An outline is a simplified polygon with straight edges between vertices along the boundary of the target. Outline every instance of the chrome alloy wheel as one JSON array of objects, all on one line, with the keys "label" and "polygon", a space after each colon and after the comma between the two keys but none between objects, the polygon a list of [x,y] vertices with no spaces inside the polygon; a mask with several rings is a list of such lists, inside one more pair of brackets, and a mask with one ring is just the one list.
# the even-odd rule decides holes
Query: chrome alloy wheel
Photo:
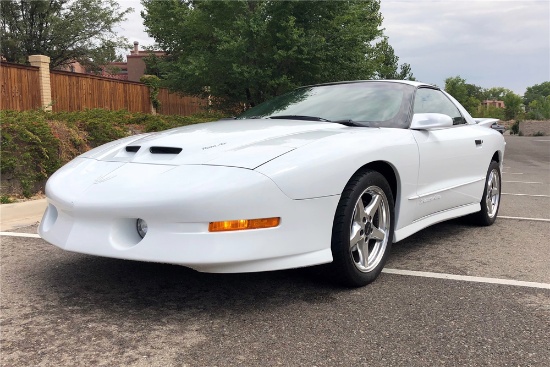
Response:
[{"label": "chrome alloy wheel", "polygon": [[362,272],[370,272],[379,264],[383,257],[388,243],[390,223],[391,223],[390,210],[387,198],[382,189],[376,186],[370,186],[360,195],[356,203],[352,217],[350,232],[350,254],[353,262],[358,270]]},{"label": "chrome alloy wheel", "polygon": [[500,199],[500,177],[497,169],[493,169],[490,173],[487,180],[486,197],[485,199],[487,211],[487,215],[491,218],[495,216],[497,212]]}]

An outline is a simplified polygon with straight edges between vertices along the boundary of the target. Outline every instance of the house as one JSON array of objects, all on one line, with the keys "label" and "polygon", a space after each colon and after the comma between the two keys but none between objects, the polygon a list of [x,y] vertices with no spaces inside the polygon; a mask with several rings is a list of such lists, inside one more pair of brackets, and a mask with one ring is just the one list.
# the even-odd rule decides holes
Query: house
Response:
[{"label": "house", "polygon": [[127,57],[126,67],[127,73],[127,80],[132,81],[139,81],[142,75],[144,75],[146,67],[144,60],[147,57],[152,53],[156,56],[164,56],[166,52],[160,51],[149,51],[139,50],[139,44],[136,40],[134,43],[134,48]]},{"label": "house", "polygon": [[[142,75],[144,75],[146,67],[144,59],[152,53],[156,56],[164,56],[166,52],[160,51],[153,51],[139,50],[139,42],[135,41],[133,50],[126,56],[127,62],[112,62],[102,68],[101,72],[98,75],[105,77],[121,80],[125,80],[139,82]],[[88,73],[88,71],[79,63],[75,61],[64,68],[63,70],[78,73]]]},{"label": "house", "polygon": [[503,101],[497,100],[485,100],[481,102],[482,106],[486,107],[492,106],[498,108],[505,108],[505,105]]},{"label": "house", "polygon": [[114,79],[123,80],[127,80],[127,76],[126,63],[124,62],[112,62],[107,65],[101,68],[101,72],[97,75]]}]

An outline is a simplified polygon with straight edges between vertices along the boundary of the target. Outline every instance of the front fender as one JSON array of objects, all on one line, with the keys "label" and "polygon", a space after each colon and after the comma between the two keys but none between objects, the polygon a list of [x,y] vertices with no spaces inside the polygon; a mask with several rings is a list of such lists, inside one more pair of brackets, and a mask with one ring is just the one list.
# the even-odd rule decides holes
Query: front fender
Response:
[{"label": "front fender", "polygon": [[340,195],[350,178],[362,167],[371,162],[378,161],[388,162],[397,171],[400,181],[398,185],[405,197],[414,193],[417,181],[419,160],[417,144],[409,130],[384,128],[372,129],[359,128],[347,134],[339,134],[310,144],[290,152],[259,167],[255,170],[271,178],[287,196],[293,199],[304,199],[336,195]]}]

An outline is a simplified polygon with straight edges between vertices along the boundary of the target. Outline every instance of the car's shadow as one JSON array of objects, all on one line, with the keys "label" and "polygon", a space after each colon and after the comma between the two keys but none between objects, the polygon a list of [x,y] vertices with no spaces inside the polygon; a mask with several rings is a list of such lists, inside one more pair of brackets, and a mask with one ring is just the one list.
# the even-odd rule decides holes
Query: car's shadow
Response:
[{"label": "car's shadow", "polygon": [[[355,291],[335,284],[324,272],[326,268],[322,267],[257,273],[233,274],[214,274],[200,273],[181,266],[120,260],[75,254],[59,257],[57,262],[49,262],[41,267],[40,288],[39,293],[46,292],[58,303],[68,307],[92,310],[99,309],[119,315],[152,308],[158,311],[171,309],[204,312],[219,312],[225,310],[236,312],[247,312],[253,309],[267,309],[285,306],[295,302],[324,303],[335,301],[339,294]],[[424,239],[442,236],[459,235],[468,228],[460,222],[453,221],[430,227],[395,245],[390,258],[405,256],[411,252],[422,251],[423,247],[429,245]],[[381,287],[384,279],[380,279],[363,290],[367,291],[372,287]]]},{"label": "car's shadow", "polygon": [[251,309],[267,309],[295,302],[320,303],[331,302],[339,292],[350,291],[333,283],[316,278],[314,269],[302,269],[256,273],[234,274],[213,274],[201,273],[181,266],[120,260],[80,255],[72,255],[50,267],[42,268],[41,292],[47,289],[51,296],[57,298],[56,303],[81,309],[99,309],[122,315],[128,312],[153,308],[207,312],[220,312],[228,309],[234,312],[247,312]]},{"label": "car's shadow", "polygon": [[425,248],[443,243],[454,238],[462,238],[463,236],[474,228],[480,228],[480,227],[469,223],[466,218],[458,218],[436,224],[422,230],[393,245],[391,257],[401,256],[405,256],[413,252],[423,251]]}]

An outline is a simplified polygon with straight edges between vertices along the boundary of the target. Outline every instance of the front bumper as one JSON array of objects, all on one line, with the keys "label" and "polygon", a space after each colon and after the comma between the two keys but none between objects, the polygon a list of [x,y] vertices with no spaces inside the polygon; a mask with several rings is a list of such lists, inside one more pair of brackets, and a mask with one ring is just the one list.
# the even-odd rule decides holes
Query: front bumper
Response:
[{"label": "front bumper", "polygon": [[[339,198],[335,196],[305,200],[292,200],[283,193],[271,179],[255,171],[239,168],[201,165],[175,166],[110,162],[102,162],[90,159],[79,159],[52,176],[47,185],[46,192],[49,204],[39,228],[40,235],[47,241],[65,250],[107,257],[178,264],[207,272],[243,272],[285,269],[324,263],[332,261],[330,246],[333,217]],[[213,221],[262,218],[281,217],[281,224],[275,228],[213,233],[208,232],[208,223]],[[136,223],[137,218],[145,219],[150,229],[144,239],[137,234]]]}]

